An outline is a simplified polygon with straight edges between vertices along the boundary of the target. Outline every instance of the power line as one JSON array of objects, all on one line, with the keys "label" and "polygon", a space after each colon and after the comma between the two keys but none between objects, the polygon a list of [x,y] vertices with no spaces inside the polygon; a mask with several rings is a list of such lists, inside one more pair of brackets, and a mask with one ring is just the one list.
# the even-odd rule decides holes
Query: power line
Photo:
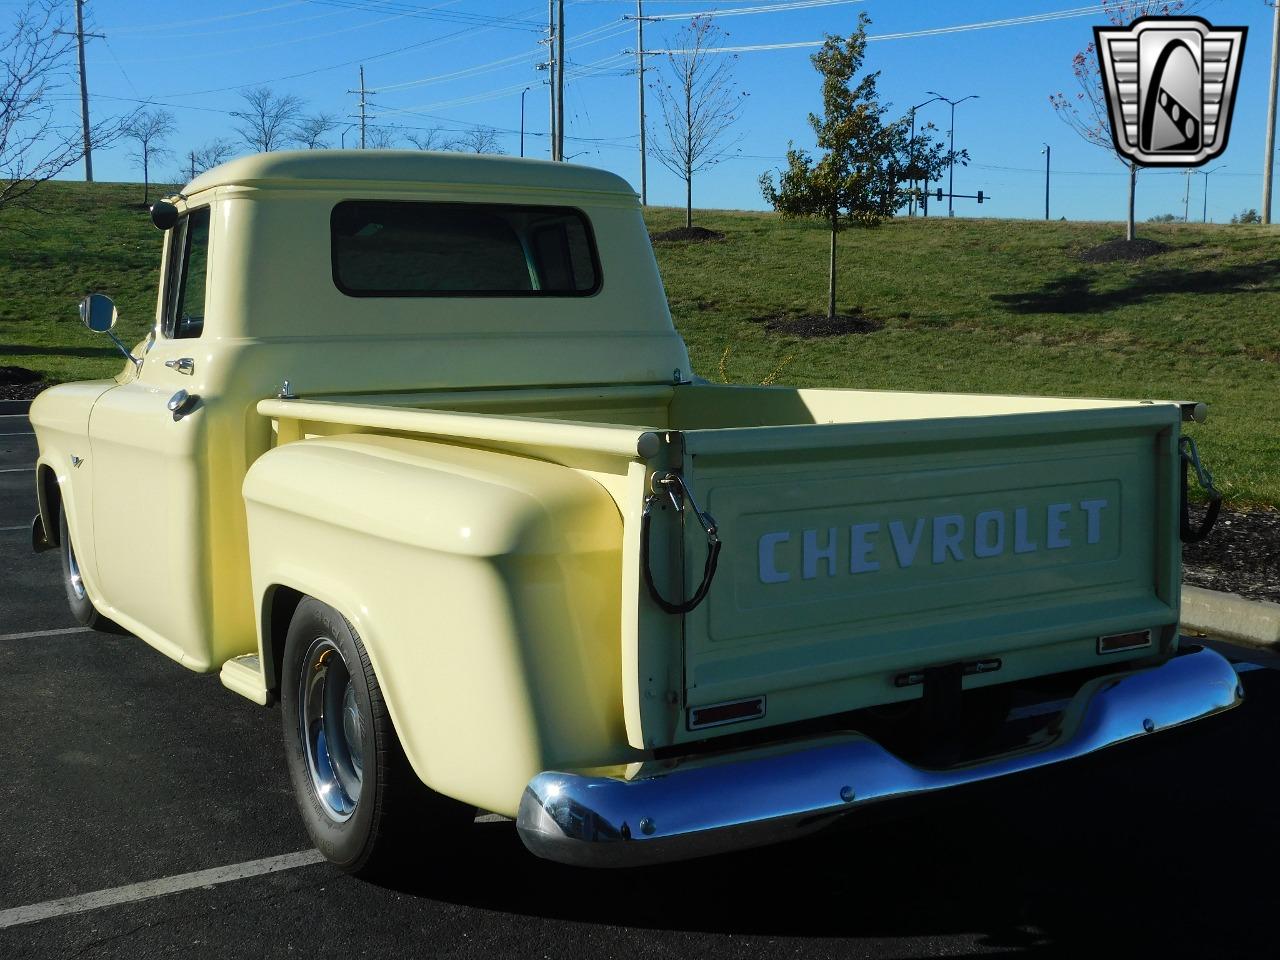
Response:
[{"label": "power line", "polygon": [[657,21],[690,19],[700,17],[709,17],[720,18],[794,11],[865,2],[863,0],[792,0],[792,2],[757,5],[726,10],[720,9],[651,15],[650,19]]},{"label": "power line", "polygon": [[[1038,23],[1095,15],[1104,9],[1102,5],[1091,6],[1004,19],[867,36],[867,42],[914,38]],[[738,53],[819,47],[827,42],[826,38],[819,40],[704,48],[703,53]],[[648,53],[672,55],[688,53],[684,50],[655,50]]]}]

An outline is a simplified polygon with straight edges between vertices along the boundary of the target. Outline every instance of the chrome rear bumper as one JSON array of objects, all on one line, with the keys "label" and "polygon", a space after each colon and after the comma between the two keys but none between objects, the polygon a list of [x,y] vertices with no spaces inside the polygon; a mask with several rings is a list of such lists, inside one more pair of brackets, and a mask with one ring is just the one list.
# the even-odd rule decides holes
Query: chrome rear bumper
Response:
[{"label": "chrome rear bumper", "polygon": [[776,842],[815,830],[867,804],[979,782],[1076,758],[1106,747],[1228,710],[1240,703],[1243,693],[1233,667],[1216,652],[1202,649],[1175,657],[1161,666],[1089,682],[1077,693],[1062,716],[1062,732],[1046,746],[964,766],[937,770],[911,766],[861,734],[848,734],[782,753],[730,758],[629,779],[547,771],[531,779],[522,798],[517,819],[518,832],[527,848],[540,857],[576,866],[627,867],[679,860]]}]

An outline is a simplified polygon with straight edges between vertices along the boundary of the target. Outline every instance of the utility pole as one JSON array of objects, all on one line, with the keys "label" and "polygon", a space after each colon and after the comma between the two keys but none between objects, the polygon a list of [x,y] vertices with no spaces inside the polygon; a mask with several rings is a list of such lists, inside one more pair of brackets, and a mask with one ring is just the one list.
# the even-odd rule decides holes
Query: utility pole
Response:
[{"label": "utility pole", "polygon": [[76,37],[77,42],[82,122],[83,150],[85,167],[85,182],[93,182],[91,146],[92,142],[90,128],[88,93],[85,54],[85,37],[105,39],[105,35],[98,33],[85,34],[83,22],[83,10],[84,0],[76,0],[76,29],[74,33],[59,30],[54,33]]},{"label": "utility pole", "polygon": [[548,0],[548,34],[547,38],[548,60],[546,67],[548,71],[549,103],[549,141],[551,158],[554,162],[559,159],[559,152],[557,136],[556,83],[557,70],[555,4],[557,0]]},{"label": "utility pole", "polygon": [[635,19],[637,28],[637,45],[636,49],[637,61],[640,171],[640,191],[642,205],[647,205],[647,159],[646,136],[645,75],[644,22],[656,19],[651,17],[646,18],[643,14],[643,0],[636,0],[636,16],[624,16],[623,19]]},{"label": "utility pole", "polygon": [[1184,188],[1184,215],[1183,222],[1187,223],[1189,219],[1189,204],[1191,177],[1193,172],[1193,168],[1187,168],[1184,172],[1185,181]]},{"label": "utility pole", "polygon": [[1273,169],[1276,146],[1275,142],[1277,103],[1277,87],[1280,80],[1280,4],[1273,3],[1274,7],[1271,68],[1267,117],[1266,150],[1264,165],[1261,219],[1263,224],[1271,224]]},{"label": "utility pole", "polygon": [[1045,219],[1047,222],[1050,218],[1050,174],[1051,146],[1044,142],[1044,153],[1046,157],[1045,176]]},{"label": "utility pole", "polygon": [[359,68],[360,86],[358,90],[348,90],[348,94],[359,94],[360,150],[366,149],[367,97],[377,91],[369,91],[365,85],[364,68],[362,64]]},{"label": "utility pole", "polygon": [[564,0],[558,0],[558,9],[556,39],[558,68],[556,74],[556,117],[557,159],[564,161],[564,84],[565,62],[565,41]]},{"label": "utility pole", "polygon": [[189,182],[194,180],[196,175],[195,168],[195,155],[194,151],[189,151],[190,171]]}]

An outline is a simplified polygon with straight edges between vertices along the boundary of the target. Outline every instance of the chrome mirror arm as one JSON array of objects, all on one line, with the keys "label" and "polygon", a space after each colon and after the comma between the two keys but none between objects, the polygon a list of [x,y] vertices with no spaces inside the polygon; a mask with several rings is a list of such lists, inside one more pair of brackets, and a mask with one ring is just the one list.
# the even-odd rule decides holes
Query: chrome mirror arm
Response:
[{"label": "chrome mirror arm", "polygon": [[108,336],[126,358],[134,363],[136,372],[140,372],[143,365],[143,359],[139,357],[135,357],[128,348],[118,337],[113,330],[105,331]]}]

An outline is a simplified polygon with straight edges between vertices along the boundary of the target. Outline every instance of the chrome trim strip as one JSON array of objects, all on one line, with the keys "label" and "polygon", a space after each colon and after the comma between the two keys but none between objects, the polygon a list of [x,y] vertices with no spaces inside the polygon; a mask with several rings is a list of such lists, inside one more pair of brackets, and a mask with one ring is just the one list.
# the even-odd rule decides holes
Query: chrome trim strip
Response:
[{"label": "chrome trim strip", "polygon": [[1062,733],[1048,747],[1006,755],[978,763],[942,770],[922,769],[906,763],[866,737],[856,733],[785,753],[716,762],[629,780],[556,771],[541,772],[529,782],[520,804],[516,827],[526,847],[540,857],[576,866],[627,867],[679,860],[776,842],[809,832],[867,804],[988,780],[1084,756],[1106,747],[1232,709],[1242,701],[1243,690],[1229,661],[1209,649],[1200,649],[1176,657],[1159,666],[1091,681],[1076,694],[1063,714]]}]

